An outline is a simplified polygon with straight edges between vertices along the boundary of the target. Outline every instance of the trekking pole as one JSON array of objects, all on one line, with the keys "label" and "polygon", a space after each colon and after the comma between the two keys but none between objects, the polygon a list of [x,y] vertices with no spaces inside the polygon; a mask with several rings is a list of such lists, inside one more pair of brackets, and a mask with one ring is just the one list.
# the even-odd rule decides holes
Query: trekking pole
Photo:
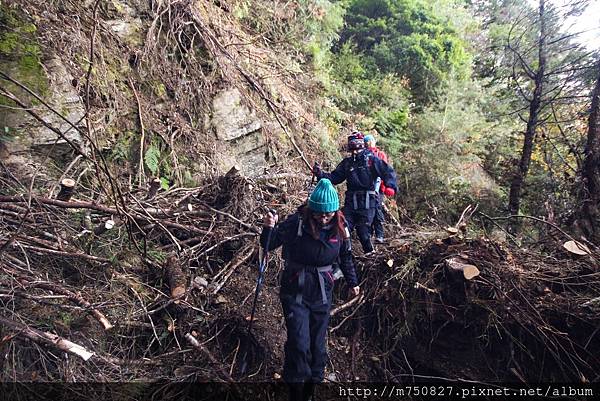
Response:
[{"label": "trekking pole", "polygon": [[[253,303],[250,319],[248,326],[248,333],[250,333],[256,309],[259,293],[262,286],[264,272],[267,264],[268,258],[268,252],[274,227],[269,231],[264,249],[264,254],[262,259],[259,263],[259,270],[256,288]],[[269,209],[269,212],[276,216],[277,212],[273,209]]]}]

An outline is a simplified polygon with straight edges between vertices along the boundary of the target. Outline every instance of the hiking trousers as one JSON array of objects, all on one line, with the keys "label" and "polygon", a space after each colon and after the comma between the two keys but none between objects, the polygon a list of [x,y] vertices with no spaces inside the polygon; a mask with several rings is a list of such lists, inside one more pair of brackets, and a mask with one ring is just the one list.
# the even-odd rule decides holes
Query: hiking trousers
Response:
[{"label": "hiking trousers", "polygon": [[373,221],[373,227],[374,233],[376,238],[384,238],[384,232],[383,223],[385,222],[384,218],[383,205],[382,202],[376,209],[375,215]]},{"label": "hiking trousers", "polygon": [[343,209],[344,216],[346,217],[348,228],[351,232],[356,227],[357,234],[363,250],[366,253],[374,250],[371,240],[371,228],[376,211],[376,207],[368,208],[354,209],[351,204],[346,204]]},{"label": "hiking trousers", "polygon": [[295,296],[280,294],[281,301],[287,330],[287,338],[284,348],[283,380],[288,383],[319,383],[323,381],[324,375],[324,369],[327,362],[326,338],[330,315],[332,288],[328,292],[328,303],[323,303],[320,299],[315,302],[308,302],[304,300],[298,303]]}]

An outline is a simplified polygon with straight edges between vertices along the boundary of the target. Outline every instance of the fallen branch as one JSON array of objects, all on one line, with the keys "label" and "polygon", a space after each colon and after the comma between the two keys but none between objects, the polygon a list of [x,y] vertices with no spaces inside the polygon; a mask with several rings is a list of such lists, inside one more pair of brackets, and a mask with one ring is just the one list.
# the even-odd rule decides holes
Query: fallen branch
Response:
[{"label": "fallen branch", "polygon": [[39,330],[18,322],[0,316],[0,323],[18,332],[17,337],[22,335],[37,343],[47,344],[65,352],[71,353],[80,357],[85,361],[87,361],[96,354],[88,350],[84,347],[68,340],[55,334]]},{"label": "fallen branch", "polygon": [[213,295],[216,295],[221,289],[225,285],[229,278],[237,268],[252,256],[254,252],[254,248],[251,246],[240,252],[230,261],[228,265],[219,272],[215,277],[215,279],[219,277],[223,272],[227,272],[224,275],[222,280],[215,287],[213,291]]},{"label": "fallen branch", "polygon": [[217,361],[210,351],[202,344],[190,333],[186,333],[185,337],[189,344],[207,356],[210,361],[219,371],[225,378],[226,382],[234,382],[234,381],[230,374],[223,369],[221,362]]},{"label": "fallen branch", "polygon": [[364,293],[363,295],[355,297],[354,297],[349,301],[337,307],[332,309],[329,316],[333,316],[342,311],[349,308],[360,301],[364,300]]},{"label": "fallen branch", "polygon": [[106,317],[106,316],[92,306],[92,304],[87,301],[79,294],[73,292],[59,285],[48,282],[34,282],[26,281],[26,286],[33,289],[34,287],[46,289],[67,296],[72,301],[83,307],[89,313],[98,320],[105,330],[109,330],[114,327]]},{"label": "fallen branch", "polygon": [[9,246],[22,248],[31,250],[38,253],[49,254],[59,256],[71,257],[76,258],[80,258],[96,262],[103,263],[111,263],[110,259],[103,258],[85,254],[81,253],[60,251],[52,249],[43,248],[22,244],[10,244],[10,240],[9,242],[5,242],[2,246],[8,245]]},{"label": "fallen branch", "polygon": [[204,206],[213,212],[224,216],[225,216],[245,227],[256,233],[260,233],[260,231],[255,227],[251,225],[240,220],[234,216],[229,213],[218,210],[211,207],[207,205]]}]

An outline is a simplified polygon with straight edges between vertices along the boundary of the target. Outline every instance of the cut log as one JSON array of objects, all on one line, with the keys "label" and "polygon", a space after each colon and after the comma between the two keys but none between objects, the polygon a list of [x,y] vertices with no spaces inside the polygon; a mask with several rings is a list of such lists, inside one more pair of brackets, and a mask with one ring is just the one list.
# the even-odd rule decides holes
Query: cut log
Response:
[{"label": "cut log", "polygon": [[164,266],[165,270],[167,281],[169,285],[171,293],[171,297],[174,301],[174,303],[179,303],[180,298],[184,296],[186,292],[186,285],[187,281],[185,276],[180,266],[179,266],[177,258],[174,256],[170,256],[166,261]]},{"label": "cut log", "polygon": [[459,230],[457,228],[453,227],[446,227],[445,230],[450,234],[454,235],[458,234]]},{"label": "cut log", "polygon": [[156,195],[161,186],[161,181],[159,178],[155,178],[150,182],[150,186],[146,197],[145,200],[152,200]]},{"label": "cut log", "polygon": [[228,179],[230,179],[236,177],[240,175],[241,168],[237,165],[235,165],[231,167],[231,169],[225,174],[225,178]]},{"label": "cut log", "polygon": [[573,254],[584,256],[582,255],[587,255],[591,254],[589,248],[585,245],[579,242],[571,240],[564,243],[563,246],[566,250]]},{"label": "cut log", "polygon": [[475,265],[467,264],[455,259],[449,259],[445,262],[451,272],[458,272],[462,273],[463,277],[468,280],[470,280],[479,275],[480,273],[479,269]]},{"label": "cut log", "polygon": [[103,234],[107,231],[113,229],[116,224],[115,220],[109,219],[101,223],[94,228],[94,234],[98,236]]},{"label": "cut log", "polygon": [[75,186],[75,182],[74,180],[69,178],[66,178],[61,181],[60,186],[61,187],[60,191],[57,196],[57,199],[63,201],[69,201],[74,191]]}]

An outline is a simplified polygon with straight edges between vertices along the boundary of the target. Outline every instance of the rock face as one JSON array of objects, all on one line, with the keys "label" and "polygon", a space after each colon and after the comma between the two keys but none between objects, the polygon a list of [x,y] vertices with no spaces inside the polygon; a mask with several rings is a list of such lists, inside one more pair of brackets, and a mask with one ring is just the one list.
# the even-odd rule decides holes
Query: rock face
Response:
[{"label": "rock face", "polygon": [[[95,44],[97,52],[107,57],[97,58],[91,82],[92,129],[98,133],[95,137],[98,146],[110,154],[114,150],[104,144],[119,144],[117,158],[124,168],[135,169],[143,158],[138,155],[140,132],[136,105],[129,83],[133,81],[142,100],[146,134],[146,151],[154,139],[173,140],[173,146],[190,165],[185,168],[192,180],[202,178],[206,171],[226,173],[235,165],[240,167],[240,173],[246,176],[263,175],[271,155],[276,153],[268,148],[274,142],[266,140],[280,130],[276,122],[264,116],[247,96],[252,96],[252,91],[235,85],[239,81],[233,73],[213,60],[214,55],[204,49],[199,38],[189,44],[197,47],[183,67],[181,63],[188,51],[169,42],[176,39],[165,35],[170,16],[162,11],[163,20],[155,20],[157,10],[167,10],[162,2],[149,2],[142,0],[108,0],[100,3],[97,12],[102,29],[98,30]],[[68,8],[73,15],[92,8],[96,1],[84,0],[80,3],[50,7],[53,21],[36,15],[36,7],[26,10],[31,15],[36,39],[40,49],[39,72],[36,76],[43,84],[41,89],[30,85],[60,116],[38,102],[33,106],[36,113],[53,127],[64,133],[69,140],[82,147],[87,143],[68,122],[86,130],[85,110],[81,82],[86,73],[90,26],[83,32],[84,25],[70,24],[58,25]],[[73,153],[68,143],[23,110],[0,109],[0,158],[12,164],[30,164],[39,155],[51,152],[51,157],[59,159],[58,167],[72,161]],[[193,74],[196,68],[218,71],[217,67],[224,70],[206,77],[210,94],[204,90],[197,98],[193,89],[202,87],[200,74]],[[188,17],[193,10],[214,10],[212,1],[195,7],[186,4],[174,9],[179,17]],[[178,138],[197,135],[199,149],[179,148]],[[169,153],[163,153],[162,158],[165,176],[174,171]],[[3,70],[9,73],[19,68],[18,63],[0,60]],[[265,82],[271,89],[268,93],[284,93],[287,88],[278,86],[276,82]],[[165,116],[172,112],[183,119],[175,125]],[[146,39],[160,41],[160,47],[147,46]],[[32,96],[20,91],[15,93],[24,100],[30,101]],[[212,32],[224,35],[220,40],[229,41],[228,30]],[[249,72],[261,77],[266,71],[258,69]],[[64,33],[52,27],[54,23],[65,29]],[[195,16],[210,19],[213,13]],[[188,29],[175,24],[173,29]],[[253,51],[264,53],[265,49],[257,48]],[[184,91],[186,96],[178,97]]]},{"label": "rock face", "polygon": [[235,88],[227,88],[216,95],[212,102],[212,115],[206,127],[215,134],[222,153],[219,168],[223,171],[227,171],[234,165],[240,166],[244,175],[260,175],[266,165],[266,149],[264,137],[262,132],[263,124],[256,115],[255,111],[247,107],[243,102],[241,93]]},{"label": "rock face", "polygon": [[[13,134],[12,140],[6,143],[8,153],[11,154],[28,150],[33,147],[46,146],[56,146],[52,153],[68,150],[68,145],[65,140],[61,138],[51,130],[43,126],[33,117],[22,111],[12,111],[0,115],[0,125],[8,127]],[[78,93],[71,84],[72,78],[59,58],[55,57],[48,60],[44,66],[48,74],[49,92],[43,99],[69,121],[79,127],[85,127],[85,111],[82,101]],[[68,139],[76,143],[81,143],[81,135],[67,122],[43,105],[37,104],[35,110],[47,123],[63,132]]]},{"label": "rock face", "polygon": [[131,43],[137,43],[141,44],[143,39],[142,34],[142,30],[143,24],[138,11],[125,2],[114,0],[107,2],[104,6],[104,11],[111,19],[106,20],[105,23],[113,33],[126,42]]}]

